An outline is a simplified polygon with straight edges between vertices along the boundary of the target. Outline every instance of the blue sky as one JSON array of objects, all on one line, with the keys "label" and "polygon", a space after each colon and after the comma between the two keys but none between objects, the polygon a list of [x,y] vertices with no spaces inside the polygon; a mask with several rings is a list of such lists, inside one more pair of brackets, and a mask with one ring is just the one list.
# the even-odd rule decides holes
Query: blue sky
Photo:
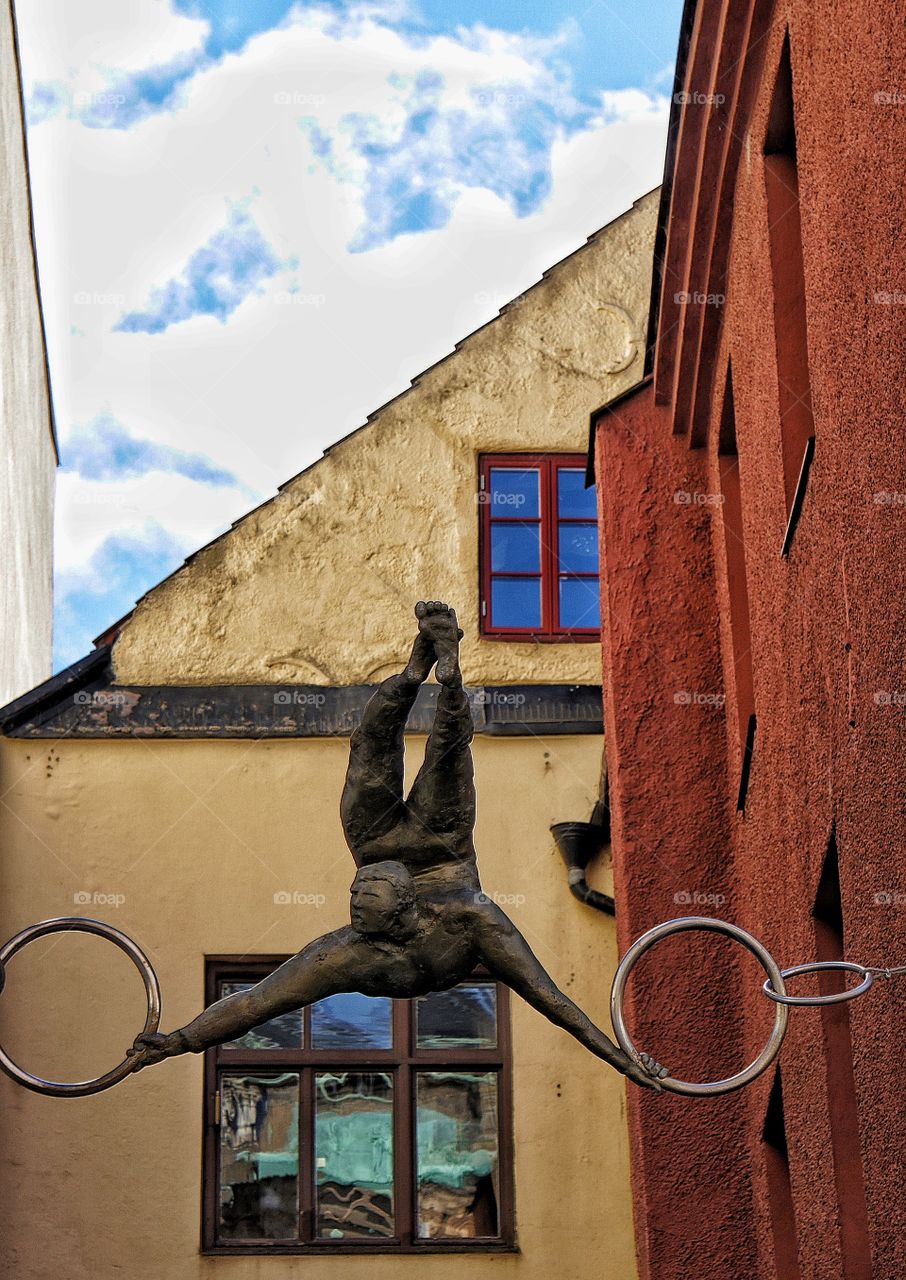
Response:
[{"label": "blue sky", "polygon": [[17,8],[25,79],[36,230],[62,460],[58,492],[56,663],[70,663],[145,590],[305,465],[597,229],[660,181],[680,0],[477,4],[477,0],[327,0],[306,6],[279,0],[87,0],[61,9],[57,0],[20,0]]}]

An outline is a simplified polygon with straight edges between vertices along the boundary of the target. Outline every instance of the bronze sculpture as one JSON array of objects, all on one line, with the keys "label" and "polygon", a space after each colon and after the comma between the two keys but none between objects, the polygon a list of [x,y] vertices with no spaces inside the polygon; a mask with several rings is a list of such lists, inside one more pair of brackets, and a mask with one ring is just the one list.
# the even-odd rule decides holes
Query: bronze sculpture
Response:
[{"label": "bronze sculpture", "polygon": [[[645,1054],[635,1061],[612,1041],[557,987],[505,913],[481,891],[474,845],[475,797],[471,751],[473,723],[459,665],[460,632],[454,611],[439,601],[417,604],[418,631],[406,669],[382,682],[369,702],[350,743],[350,761],[340,808],[344,835],[359,869],[351,886],[351,924],[315,940],[253,987],[212,1004],[189,1024],[168,1034],[142,1033],[129,1051],[134,1071],[170,1057],[225,1042],[282,1013],[343,992],[406,998],[451,988],[468,977],[479,964],[593,1052],[640,1085],[656,1089],[666,1070]],[[404,727],[419,690],[434,667],[441,689],[422,767],[406,799],[403,794]]]}]

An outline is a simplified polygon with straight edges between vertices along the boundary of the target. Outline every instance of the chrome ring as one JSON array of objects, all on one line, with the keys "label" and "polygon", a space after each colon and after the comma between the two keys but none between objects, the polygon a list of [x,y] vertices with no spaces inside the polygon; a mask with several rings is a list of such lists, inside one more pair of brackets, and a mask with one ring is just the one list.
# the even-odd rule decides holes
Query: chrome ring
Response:
[{"label": "chrome ring", "polygon": [[771,1000],[780,1005],[795,1006],[818,1006],[849,1001],[867,992],[873,984],[873,975],[865,967],[853,962],[839,961],[825,961],[808,963],[784,969],[781,976],[785,979],[807,973],[829,970],[854,972],[862,975],[863,981],[855,987],[834,994],[822,996],[791,996],[779,993],[774,989],[772,980],[768,979],[763,985],[764,992]]},{"label": "chrome ring", "polygon": [[[619,1044],[634,1061],[640,1064],[640,1055],[627,1032],[622,1007],[626,984],[631,971],[644,953],[657,942],[671,934],[691,930],[704,930],[722,933],[741,943],[757,958],[768,974],[773,990],[785,995],[783,976],[775,960],[760,941],[738,926],[710,917],[684,917],[659,924],[637,939],[622,958],[614,978],[611,993],[611,1017]],[[779,1053],[787,1027],[788,1011],[784,1004],[778,1002],[773,1029],[764,1048],[755,1060],[739,1073],[718,1081],[699,1083],[680,1080],[668,1075],[658,1079],[664,1089],[674,1093],[693,1096],[711,1096],[732,1092],[748,1084],[765,1071]]]},{"label": "chrome ring", "polygon": [[[154,1032],[158,1029],[161,1013],[161,995],[157,976],[150,962],[141,949],[128,936],[107,923],[80,917],[62,917],[44,921],[28,927],[11,938],[0,950],[0,972],[9,959],[29,943],[43,936],[59,932],[78,932],[98,935],[111,941],[128,955],[140,972],[144,984],[148,1008],[142,1034]],[[86,1081],[69,1083],[49,1081],[33,1075],[17,1065],[0,1046],[0,1069],[24,1087],[39,1093],[59,1097],[80,1097],[100,1092],[118,1083],[134,1070],[134,1060],[128,1057],[116,1067],[99,1077]]]}]

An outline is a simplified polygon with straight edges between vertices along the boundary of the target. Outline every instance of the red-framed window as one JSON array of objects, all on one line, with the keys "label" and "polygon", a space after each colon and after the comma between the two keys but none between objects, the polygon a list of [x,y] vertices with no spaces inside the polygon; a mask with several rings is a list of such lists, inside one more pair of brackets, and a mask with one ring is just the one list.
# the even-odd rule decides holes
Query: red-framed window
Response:
[{"label": "red-framed window", "polygon": [[585,489],[585,456],[566,454],[505,454],[480,456],[479,465],[481,593],[480,612],[482,634],[490,638],[543,640],[596,639],[600,631],[599,551],[595,488]]},{"label": "red-framed window", "polygon": [[[280,1016],[235,1040],[206,1052],[203,1249],[216,1254],[489,1251],[514,1249],[510,1046],[508,992],[480,970],[453,989],[411,1000],[343,994]],[[208,1003],[251,985],[276,967],[283,957],[262,957],[252,961],[226,957],[207,960]]]}]

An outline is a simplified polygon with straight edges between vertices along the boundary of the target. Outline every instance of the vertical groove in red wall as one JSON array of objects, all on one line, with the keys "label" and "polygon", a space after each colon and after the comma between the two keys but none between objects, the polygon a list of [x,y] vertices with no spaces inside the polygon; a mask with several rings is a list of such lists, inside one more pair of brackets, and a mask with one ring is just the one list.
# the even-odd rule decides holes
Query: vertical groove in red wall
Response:
[{"label": "vertical groove in red wall", "polygon": [[772,1240],[774,1255],[774,1273],[777,1280],[801,1280],[798,1252],[798,1242],[791,1183],[781,1073],[778,1067],[773,1083],[767,1110],[763,1134]]},{"label": "vertical groove in red wall", "polygon": [[754,688],[749,603],[742,509],[742,498],[732,385],[732,370],[728,367],[718,445],[722,516],[728,585],[732,672],[727,671],[727,683],[735,690],[739,752],[737,774],[740,769],[750,717],[755,713]]},{"label": "vertical groove in red wall", "polygon": [[[843,1280],[872,1280],[873,1274],[856,1092],[848,1004],[834,1004],[822,1006],[821,1017],[826,1071],[832,1153],[836,1188]],[[815,954],[818,961],[835,961],[844,959],[843,918],[836,837],[832,834],[816,898],[814,913]],[[829,972],[820,976],[819,987],[822,995],[840,990],[840,973]]]},{"label": "vertical groove in red wall", "polygon": [[774,309],[774,322],[786,511],[789,517],[808,439],[814,435],[814,429],[808,360],[804,270],[792,77],[789,38],[784,44],[776,79],[765,146],[764,168]]}]

